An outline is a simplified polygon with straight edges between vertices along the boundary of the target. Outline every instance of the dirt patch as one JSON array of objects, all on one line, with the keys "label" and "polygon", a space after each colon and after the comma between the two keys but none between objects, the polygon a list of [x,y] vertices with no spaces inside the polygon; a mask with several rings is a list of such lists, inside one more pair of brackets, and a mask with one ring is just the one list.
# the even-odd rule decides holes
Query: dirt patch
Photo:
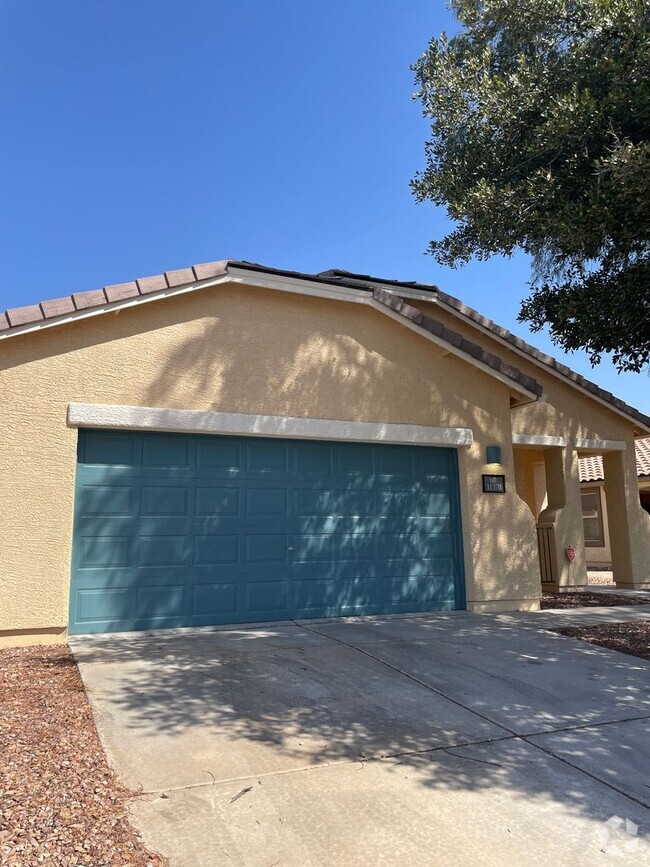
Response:
[{"label": "dirt patch", "polygon": [[633,596],[627,596],[623,594],[583,592],[569,592],[565,593],[553,594],[546,593],[542,595],[540,603],[541,609],[566,609],[590,607],[606,607],[650,604],[650,593],[647,597]]},{"label": "dirt patch", "polygon": [[120,784],[109,767],[95,728],[91,710],[72,654],[66,646],[41,646],[0,651],[0,818],[0,863],[9,867],[29,867],[46,863],[62,867],[136,865],[140,867],[158,867],[167,863],[162,857],[148,851],[127,818],[126,809],[134,794]]},{"label": "dirt patch", "polygon": [[577,638],[594,644],[648,660],[650,660],[650,621],[637,621],[581,627],[573,627],[554,631],[566,636]]}]

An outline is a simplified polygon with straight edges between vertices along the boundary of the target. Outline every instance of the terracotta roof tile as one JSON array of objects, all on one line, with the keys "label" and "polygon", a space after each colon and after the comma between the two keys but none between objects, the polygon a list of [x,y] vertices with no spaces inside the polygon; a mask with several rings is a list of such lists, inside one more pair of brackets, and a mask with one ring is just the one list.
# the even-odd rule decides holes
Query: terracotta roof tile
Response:
[{"label": "terracotta roof tile", "polygon": [[75,306],[77,310],[83,310],[98,306],[101,306],[107,303],[107,300],[103,289],[91,290],[79,293],[74,293],[72,296]]},{"label": "terracotta roof tile", "polygon": [[600,456],[592,456],[579,459],[579,474],[580,482],[595,481],[604,479],[604,475],[602,459]]},{"label": "terracotta roof tile", "polygon": [[539,397],[542,393],[542,387],[533,379],[511,365],[504,364],[499,357],[484,350],[480,345],[468,340],[439,322],[391,293],[376,287],[373,292],[373,300],[393,310],[401,316],[414,322],[422,328],[447,343],[457,348],[462,352],[485,365],[501,375],[513,381],[513,384]]},{"label": "terracotta roof tile", "polygon": [[151,277],[140,278],[136,281],[141,294],[147,294],[168,288],[168,284],[164,274],[149,276]]},{"label": "terracotta roof tile", "polygon": [[[598,455],[580,458],[579,463],[579,474],[581,482],[600,481],[604,479],[604,473],[602,457]],[[635,440],[635,447],[637,474],[639,477],[650,476],[650,438]]]},{"label": "terracotta roof tile", "polygon": [[[306,280],[331,286],[336,285],[368,292],[387,286],[397,291],[401,288],[429,294],[433,300],[452,308],[540,363],[547,366],[613,407],[624,415],[650,430],[650,416],[642,413],[534,347],[454,297],[442,292],[434,285],[380,278],[354,273],[339,269],[332,269],[313,274],[274,268],[240,260],[219,260],[140,279],[134,283],[119,284],[100,290],[76,293],[71,296],[75,311],[70,309],[68,299],[62,298],[25,308],[17,308],[0,315],[0,330],[5,332],[21,325],[89,309],[119,300],[186,285],[215,276],[226,275],[230,267],[248,271]],[[399,313],[414,322],[421,323],[423,313],[407,304]],[[439,330],[445,327],[431,319],[429,325],[433,333],[443,337]],[[450,342],[457,347],[461,336],[450,330]],[[523,378],[524,374],[515,367],[509,368],[517,373]],[[504,361],[500,360],[503,370],[509,369]],[[488,358],[497,358],[491,353],[485,353]],[[536,382],[529,376],[529,383]]]},{"label": "terracotta roof tile", "polygon": [[11,327],[32,323],[43,319],[43,312],[38,304],[10,309],[6,311],[6,316]]},{"label": "terracotta roof tile", "polygon": [[138,287],[136,281],[122,283],[104,287],[104,292],[109,303],[134,297],[138,297],[139,293]]},{"label": "terracotta roof tile", "polygon": [[637,440],[635,444],[636,452],[637,471],[639,476],[650,476],[650,438],[645,438],[641,440]]},{"label": "terracotta roof tile", "polygon": [[438,290],[436,294],[438,300],[461,313],[469,319],[475,322],[514,346],[537,361],[541,362],[583,388],[588,392],[610,404],[618,410],[640,422],[645,428],[650,428],[650,416],[643,413],[616,397],[610,392],[600,387],[547,354],[539,350],[500,326],[496,326],[493,322],[459,300]]},{"label": "terracotta roof tile", "polygon": [[76,309],[71,296],[67,296],[61,298],[53,299],[41,302],[40,306],[45,318],[52,318],[63,315],[74,313]]},{"label": "terracotta roof tile", "polygon": [[197,280],[208,279],[212,277],[225,275],[227,272],[227,268],[228,260],[220,260],[212,262],[195,265],[193,268]]},{"label": "terracotta roof tile", "polygon": [[196,279],[193,268],[186,268],[165,272],[165,277],[170,288],[176,287],[194,282]]}]

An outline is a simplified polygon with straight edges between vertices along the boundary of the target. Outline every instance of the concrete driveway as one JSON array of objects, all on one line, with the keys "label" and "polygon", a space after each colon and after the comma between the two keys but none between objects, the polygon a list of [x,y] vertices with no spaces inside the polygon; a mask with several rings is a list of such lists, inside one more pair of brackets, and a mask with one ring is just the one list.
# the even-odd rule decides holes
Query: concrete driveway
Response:
[{"label": "concrete driveway", "polygon": [[293,623],[250,627],[77,638],[71,641],[112,766],[127,784],[144,792],[132,805],[132,819],[148,844],[179,865],[327,865],[576,865],[650,863],[650,669],[649,663],[546,632],[543,617],[454,614]]}]

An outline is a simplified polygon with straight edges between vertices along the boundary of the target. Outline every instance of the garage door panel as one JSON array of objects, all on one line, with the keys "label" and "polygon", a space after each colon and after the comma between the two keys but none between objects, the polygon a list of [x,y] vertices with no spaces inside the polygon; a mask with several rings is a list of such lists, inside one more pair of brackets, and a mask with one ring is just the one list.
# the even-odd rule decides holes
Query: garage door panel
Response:
[{"label": "garage door panel", "polygon": [[415,456],[412,448],[406,447],[395,446],[389,449],[377,450],[376,467],[376,471],[382,475],[395,476],[405,476],[411,478],[414,476],[414,462]]},{"label": "garage door panel", "polygon": [[221,486],[201,486],[196,488],[195,497],[195,515],[199,517],[239,517],[241,513],[241,493],[238,488]]},{"label": "garage door panel", "polygon": [[416,603],[425,606],[437,600],[454,600],[454,581],[448,576],[411,576],[396,576],[386,579],[386,585],[389,597],[392,603],[399,604],[406,602]]},{"label": "garage door panel", "polygon": [[79,442],[79,460],[86,465],[103,465],[112,467],[127,466],[132,466],[136,464],[136,453],[140,448],[135,436],[119,433],[89,432]]},{"label": "garage door panel", "polygon": [[307,444],[296,446],[293,451],[293,466],[296,473],[310,477],[312,476],[319,480],[331,476],[333,469],[333,461],[332,446],[325,444]]},{"label": "garage door panel", "polygon": [[[403,518],[395,516],[386,516],[376,520],[375,526],[368,523],[369,528],[373,526],[378,534],[390,538],[397,536],[408,537],[412,535],[426,536],[428,535],[449,534],[455,535],[455,516],[437,517],[427,517],[407,516]],[[363,522],[358,529],[363,529]]]},{"label": "garage door panel", "polygon": [[216,534],[195,535],[193,547],[194,556],[193,561],[195,566],[210,565],[234,565],[239,563],[241,558],[240,547],[240,535],[232,533],[214,533]]},{"label": "garage door panel", "polygon": [[361,533],[377,533],[381,527],[381,519],[374,517],[363,518],[353,517],[341,517],[327,516],[329,517],[298,518],[295,522],[295,533],[309,535],[327,534],[331,535]]},{"label": "garage door panel", "polygon": [[138,567],[158,566],[168,568],[183,566],[187,565],[190,548],[186,535],[171,536],[167,535],[149,535],[138,537],[136,541],[136,562]]},{"label": "garage door panel", "polygon": [[382,559],[391,560],[404,559],[416,561],[452,557],[454,545],[454,537],[448,533],[441,533],[436,535],[420,532],[414,528],[412,532],[392,533],[387,532],[382,534],[379,541],[379,555]]},{"label": "garage door panel", "polygon": [[288,539],[285,534],[271,533],[261,533],[257,534],[246,534],[245,539],[245,563],[263,565],[281,563],[285,565],[288,561],[289,549]]},{"label": "garage door panel", "polygon": [[133,590],[129,587],[116,587],[112,588],[85,588],[79,591],[76,600],[75,621],[81,623],[108,621],[124,621],[130,617],[133,607]]},{"label": "garage door panel", "polygon": [[240,592],[240,583],[232,581],[214,582],[207,583],[195,583],[192,588],[192,596],[191,615],[194,620],[207,624],[212,623],[215,617],[234,615],[240,610],[239,596]]},{"label": "garage door panel", "polygon": [[377,540],[375,535],[371,533],[351,533],[349,534],[338,534],[334,537],[336,550],[335,555],[335,559],[339,561],[362,560],[373,562],[377,559]]},{"label": "garage door panel", "polygon": [[362,444],[347,444],[334,446],[334,472],[339,474],[370,475],[374,473],[374,453],[372,448]]},{"label": "garage door panel", "polygon": [[185,584],[177,584],[173,585],[161,585],[138,587],[136,591],[135,604],[135,613],[136,619],[147,619],[177,617],[185,612],[186,604],[185,596],[186,592]]},{"label": "garage door panel", "polygon": [[83,486],[80,491],[80,498],[79,509],[81,515],[111,517],[132,517],[135,513],[134,503],[136,499],[133,487],[116,485],[89,484]]},{"label": "garage door panel", "polygon": [[464,606],[455,453],[446,449],[209,436],[80,431],[71,594],[71,632],[131,629],[353,614],[447,609]]},{"label": "garage door panel", "polygon": [[232,472],[240,472],[243,468],[242,452],[244,443],[239,439],[224,437],[203,437],[196,441],[196,465],[198,469],[204,470],[208,469]]},{"label": "garage door panel", "polygon": [[426,579],[431,578],[438,580],[442,577],[448,577],[453,583],[459,576],[455,559],[451,557],[422,559],[415,561],[411,559],[388,559],[382,562],[382,575],[389,577],[401,576]]},{"label": "garage door panel", "polygon": [[269,487],[248,487],[246,490],[246,517],[277,517],[288,518],[289,497],[286,487],[271,488]]},{"label": "garage door panel", "polygon": [[416,477],[425,481],[434,481],[447,484],[456,480],[457,472],[455,451],[448,449],[418,449],[415,454],[415,473]]},{"label": "garage door panel", "polygon": [[289,609],[289,584],[288,580],[277,579],[264,581],[247,581],[245,585],[245,615],[254,618],[258,615],[262,614],[266,616],[284,617]]},{"label": "garage door panel", "polygon": [[357,610],[361,607],[367,607],[371,605],[379,606],[377,591],[377,580],[375,576],[361,576],[354,578],[334,580],[322,579],[295,583],[294,587],[293,606],[298,615],[319,617],[335,616]]},{"label": "garage door panel", "polygon": [[451,514],[451,496],[449,491],[424,491],[415,489],[415,491],[402,491],[388,492],[380,494],[380,504],[381,513],[385,515],[404,517],[422,517],[445,516]]},{"label": "garage door panel", "polygon": [[192,441],[187,437],[168,435],[144,435],[142,439],[142,468],[152,468],[183,469],[190,466],[192,447]]},{"label": "garage door panel", "polygon": [[329,563],[334,559],[335,549],[335,538],[331,533],[324,532],[320,533],[303,534],[295,536],[295,553],[293,559],[294,564],[321,562]]},{"label": "garage door panel", "polygon": [[128,567],[130,563],[130,544],[131,540],[129,536],[107,535],[100,537],[82,536],[79,542],[79,569],[115,567]]},{"label": "garage door panel", "polygon": [[294,583],[294,592],[293,601],[295,609],[301,612],[311,612],[315,609],[319,613],[326,610],[335,608],[339,603],[340,592],[337,586],[332,586],[332,582],[326,578],[322,578],[311,581]]},{"label": "garage door panel", "polygon": [[294,492],[294,509],[297,517],[350,517],[375,516],[377,508],[375,492],[360,490],[311,490],[299,489]]},{"label": "garage door panel", "polygon": [[258,440],[247,443],[246,451],[246,470],[251,473],[272,474],[286,474],[288,467],[288,446],[282,441],[273,441]]},{"label": "garage door panel", "polygon": [[141,488],[140,507],[140,515],[144,517],[164,516],[187,517],[189,513],[189,506],[190,492],[188,487],[180,486],[152,486],[146,485]]},{"label": "garage door panel", "polygon": [[319,517],[328,516],[333,513],[333,496],[331,490],[312,490],[298,489],[293,491],[294,501],[294,512],[297,517]]},{"label": "garage door panel", "polygon": [[376,512],[376,508],[375,493],[371,491],[364,491],[336,490],[332,492],[332,503],[331,505],[334,515],[339,517],[352,516],[358,517],[369,516],[374,516]]}]

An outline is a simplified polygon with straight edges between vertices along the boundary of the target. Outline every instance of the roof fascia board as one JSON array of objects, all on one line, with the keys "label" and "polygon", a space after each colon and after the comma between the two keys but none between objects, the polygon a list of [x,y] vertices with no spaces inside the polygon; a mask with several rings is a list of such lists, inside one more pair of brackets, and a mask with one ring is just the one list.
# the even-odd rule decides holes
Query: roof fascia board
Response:
[{"label": "roof fascia board", "polygon": [[308,280],[283,276],[269,275],[236,267],[228,266],[228,277],[230,281],[237,284],[262,288],[303,295],[340,300],[360,304],[367,303],[367,298],[359,291]]},{"label": "roof fascia board", "polygon": [[365,294],[371,295],[373,288],[379,288],[397,297],[407,297],[418,300],[431,301],[435,298],[434,294],[415,290],[402,290],[388,284],[374,283],[368,289],[344,287],[335,283],[329,283],[324,280],[316,281],[311,281],[307,278],[298,278],[281,275],[275,275],[236,266],[228,266],[228,273],[234,282],[266,288],[274,288],[288,292],[292,291],[317,297],[336,298],[357,303],[364,303]]},{"label": "roof fascia board", "polygon": [[112,302],[85,310],[79,310],[57,317],[41,320],[21,326],[16,326],[0,333],[0,341],[22,334],[40,331],[56,326],[70,323],[108,313],[117,313],[124,309],[144,304],[161,299],[181,295],[222,284],[228,282],[228,275],[223,275],[216,278],[212,278],[177,287],[163,289],[159,291],[137,296],[120,301]]},{"label": "roof fascia board", "polygon": [[498,372],[449,343],[439,338],[435,335],[382,304],[369,297],[367,303],[374,309],[405,327],[424,337],[445,351],[445,353],[452,354],[469,364],[481,370],[491,377],[498,380],[510,390],[525,397],[526,402],[536,402],[541,398]]},{"label": "roof fascia board", "polygon": [[634,425],[636,429],[642,431],[641,438],[650,433],[650,427],[647,427],[638,420],[628,415],[617,407],[594,394],[543,362],[535,358],[531,355],[492,331],[481,323],[472,319],[437,297],[431,297],[430,302],[438,305],[458,319],[469,324],[521,357],[553,376],[565,384],[569,385],[599,404],[630,422]]},{"label": "roof fascia board", "polygon": [[435,292],[427,292],[409,289],[403,289],[390,284],[386,284],[379,282],[372,282],[372,289],[369,290],[370,293],[373,289],[378,288],[397,297],[424,301],[436,303],[437,297]]}]

